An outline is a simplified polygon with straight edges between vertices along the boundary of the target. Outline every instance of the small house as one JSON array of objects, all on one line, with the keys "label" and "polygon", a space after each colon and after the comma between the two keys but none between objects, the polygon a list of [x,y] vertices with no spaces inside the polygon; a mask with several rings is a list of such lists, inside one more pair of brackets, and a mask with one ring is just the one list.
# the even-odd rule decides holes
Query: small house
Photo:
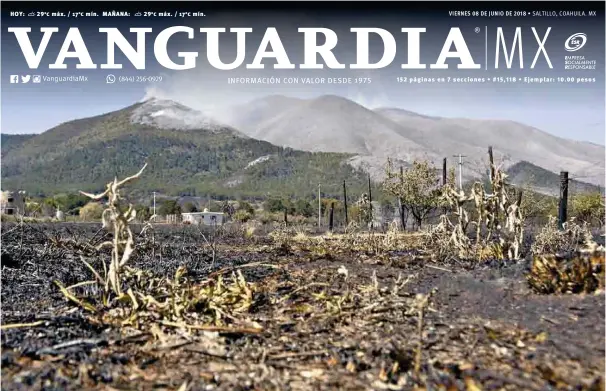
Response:
[{"label": "small house", "polygon": [[225,214],[220,212],[209,212],[207,208],[202,212],[198,212],[182,213],[182,222],[185,224],[201,224],[210,226],[219,225],[223,225],[225,221]]},{"label": "small house", "polygon": [[25,192],[21,191],[16,192],[8,191],[2,191],[0,194],[0,214],[13,215],[23,215],[25,211]]}]

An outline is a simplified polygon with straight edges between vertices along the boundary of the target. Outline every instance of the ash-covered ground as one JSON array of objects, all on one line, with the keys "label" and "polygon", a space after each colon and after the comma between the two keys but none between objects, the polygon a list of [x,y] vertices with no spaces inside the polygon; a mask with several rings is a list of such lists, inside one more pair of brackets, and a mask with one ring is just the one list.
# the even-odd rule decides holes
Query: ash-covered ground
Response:
[{"label": "ash-covered ground", "polygon": [[[96,251],[92,247],[111,237],[97,224],[2,224],[2,390],[98,389],[243,390],[398,390],[604,390],[605,361],[604,294],[537,295],[530,290],[525,278],[529,261],[459,262],[438,263],[418,256],[412,251],[387,253],[379,256],[363,252],[316,253],[304,250],[276,248],[268,238],[223,237],[215,242],[214,250],[195,227],[157,225],[152,236],[135,234],[139,245],[128,266],[151,272],[149,280],[170,278],[184,265],[189,284],[206,284],[221,277],[228,287],[240,272],[250,292],[243,307],[234,307],[238,298],[203,305],[206,312],[211,307],[215,322],[206,328],[178,327],[150,313],[137,325],[116,322],[125,316],[101,309],[99,286],[87,285],[73,289],[74,294],[100,308],[95,314],[66,299],[54,281],[66,286],[95,279],[83,258],[96,270],[103,270],[102,259],[109,259],[109,251]],[[189,319],[204,319],[200,307],[194,307]]]}]

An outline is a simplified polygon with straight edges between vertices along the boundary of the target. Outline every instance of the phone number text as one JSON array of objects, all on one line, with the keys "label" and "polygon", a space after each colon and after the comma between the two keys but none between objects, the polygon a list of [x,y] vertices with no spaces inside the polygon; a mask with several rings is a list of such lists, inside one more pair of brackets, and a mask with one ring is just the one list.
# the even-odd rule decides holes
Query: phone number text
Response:
[{"label": "phone number text", "polygon": [[117,81],[121,83],[138,83],[157,82],[161,82],[163,78],[162,76],[117,76]]}]

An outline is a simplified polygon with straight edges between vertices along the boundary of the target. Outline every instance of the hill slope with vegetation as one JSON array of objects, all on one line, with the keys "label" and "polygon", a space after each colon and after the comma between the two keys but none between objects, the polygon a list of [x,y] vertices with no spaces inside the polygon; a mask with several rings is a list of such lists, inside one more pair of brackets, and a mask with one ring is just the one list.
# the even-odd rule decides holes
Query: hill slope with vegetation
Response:
[{"label": "hill slope with vegetation", "polygon": [[147,161],[146,175],[132,187],[138,192],[146,193],[153,191],[176,195],[209,195],[213,196],[236,195],[247,197],[265,197],[269,195],[308,196],[315,194],[319,182],[323,184],[322,191],[327,194],[341,194],[342,180],[347,180],[353,191],[361,191],[367,184],[366,174],[346,164],[351,154],[305,152],[276,146],[270,143],[249,138],[226,126],[175,128],[161,128],[149,123],[137,123],[131,118],[146,103],[140,103],[121,110],[94,117],[67,122],[33,137],[2,135],[2,175],[3,189],[23,189],[35,194],[101,190],[109,180],[136,172]]},{"label": "hill slope with vegetation", "polygon": [[[552,172],[525,161],[522,161],[511,166],[506,171],[512,184],[522,187],[530,187],[539,192],[550,195],[559,195],[560,178],[558,174]],[[576,180],[569,176],[569,190],[576,193],[589,192],[604,192],[604,188],[596,185]]]}]

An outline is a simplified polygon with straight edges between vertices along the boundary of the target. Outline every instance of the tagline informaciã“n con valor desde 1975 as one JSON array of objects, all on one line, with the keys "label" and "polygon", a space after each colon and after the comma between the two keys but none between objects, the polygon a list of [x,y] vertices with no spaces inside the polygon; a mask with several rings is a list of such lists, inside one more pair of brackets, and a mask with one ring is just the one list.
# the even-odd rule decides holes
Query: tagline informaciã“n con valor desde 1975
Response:
[{"label": "tagline informaci\u00e3\u201cn con valor desde 1975", "polygon": [[[533,84],[572,84],[595,83],[596,77],[507,77],[503,76],[485,77],[417,77],[397,76],[394,81],[401,84],[418,84],[477,83],[486,84],[490,83]],[[231,77],[227,79],[228,84],[299,84],[303,85],[318,84],[372,84],[372,77],[357,78],[345,77],[337,77],[333,78],[325,77]]]}]

